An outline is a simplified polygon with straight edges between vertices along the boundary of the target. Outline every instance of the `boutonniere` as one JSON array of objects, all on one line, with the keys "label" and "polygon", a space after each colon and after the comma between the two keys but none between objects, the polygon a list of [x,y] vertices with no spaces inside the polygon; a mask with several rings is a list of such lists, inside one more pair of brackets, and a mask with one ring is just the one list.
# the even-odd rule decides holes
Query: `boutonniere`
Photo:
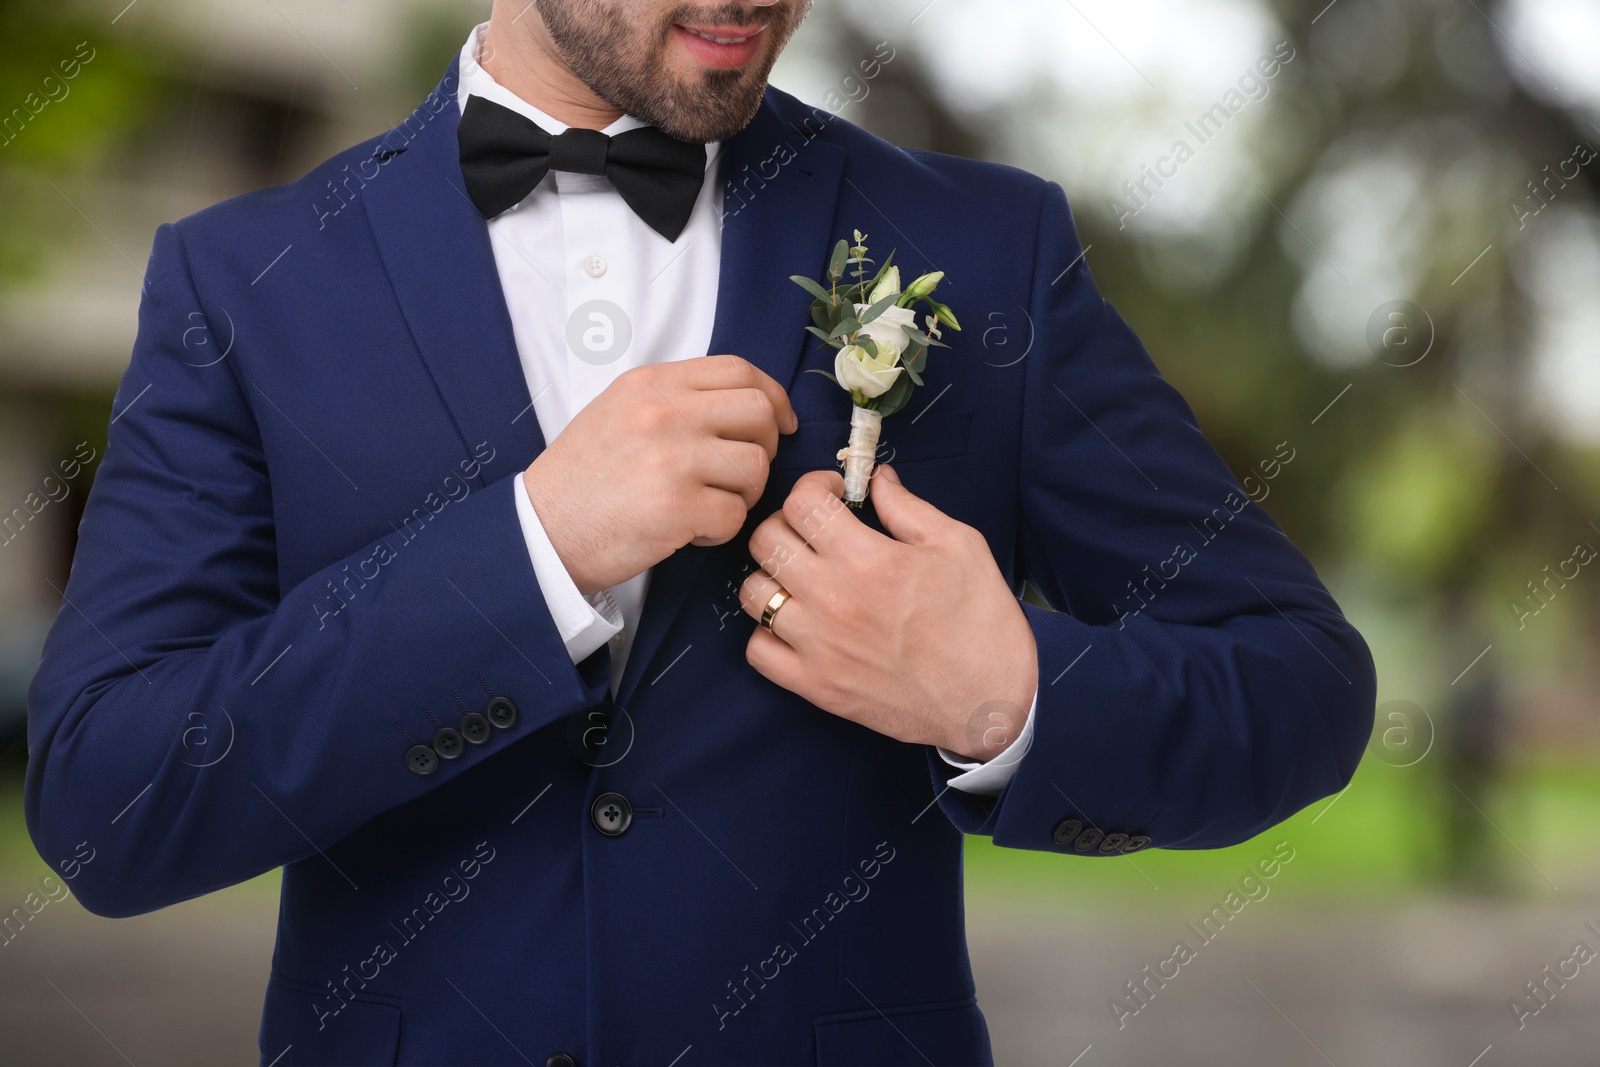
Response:
[{"label": "boutonniere", "polygon": [[[931,347],[950,347],[941,343],[941,324],[957,331],[961,328],[950,308],[931,299],[945,272],[923,274],[903,290],[893,251],[875,271],[865,243],[868,237],[856,229],[853,243],[841,239],[834,248],[823,284],[796,274],[791,279],[815,297],[811,310],[814,325],[806,329],[836,351],[833,373],[813,368],[849,392],[853,404],[849,442],[836,456],[844,465],[845,501],[855,508],[864,502],[881,432],[882,418],[904,408],[914,388],[923,384],[921,376]],[[925,332],[916,327],[916,304],[926,303]]]}]

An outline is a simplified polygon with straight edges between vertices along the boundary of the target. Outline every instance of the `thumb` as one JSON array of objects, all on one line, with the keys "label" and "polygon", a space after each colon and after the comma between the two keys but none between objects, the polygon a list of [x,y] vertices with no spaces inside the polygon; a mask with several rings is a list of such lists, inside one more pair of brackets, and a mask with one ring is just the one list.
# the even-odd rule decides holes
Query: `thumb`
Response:
[{"label": "thumb", "polygon": [[914,494],[902,484],[896,471],[886,464],[878,464],[871,480],[871,497],[875,511],[886,531],[897,540],[909,544],[919,543],[941,525],[952,521],[933,505]]}]

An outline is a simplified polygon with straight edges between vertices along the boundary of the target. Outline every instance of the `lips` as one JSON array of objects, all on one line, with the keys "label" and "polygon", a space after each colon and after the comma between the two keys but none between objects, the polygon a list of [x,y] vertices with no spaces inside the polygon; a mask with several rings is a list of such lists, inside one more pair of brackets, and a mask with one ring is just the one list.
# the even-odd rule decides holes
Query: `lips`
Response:
[{"label": "lips", "polygon": [[675,24],[672,29],[687,51],[703,65],[721,69],[734,69],[744,66],[757,56],[762,46],[761,36],[766,26],[701,25],[691,26]]},{"label": "lips", "polygon": [[765,24],[748,27],[725,25],[697,25],[679,24],[679,28],[683,29],[719,44],[728,44],[741,43],[746,39],[759,35],[766,28]]}]

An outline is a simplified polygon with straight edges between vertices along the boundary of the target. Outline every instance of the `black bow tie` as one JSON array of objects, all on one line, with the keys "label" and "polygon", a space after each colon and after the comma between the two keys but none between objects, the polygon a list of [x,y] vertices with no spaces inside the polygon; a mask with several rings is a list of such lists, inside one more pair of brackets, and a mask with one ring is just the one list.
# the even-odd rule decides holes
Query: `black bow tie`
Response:
[{"label": "black bow tie", "polygon": [[531,120],[510,109],[477,96],[469,96],[458,129],[462,171],[469,197],[487,221],[525,200],[550,169],[605,176],[630,208],[646,223],[670,241],[675,241],[688,223],[705,178],[706,146],[680,141],[651,125],[609,136],[594,130],[573,128],[554,136]]}]

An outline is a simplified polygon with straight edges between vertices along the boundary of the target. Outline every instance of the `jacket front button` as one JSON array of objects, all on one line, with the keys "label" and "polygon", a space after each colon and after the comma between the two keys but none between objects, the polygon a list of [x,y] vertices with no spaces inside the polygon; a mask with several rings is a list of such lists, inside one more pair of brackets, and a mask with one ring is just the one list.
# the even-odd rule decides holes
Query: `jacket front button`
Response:
[{"label": "jacket front button", "polygon": [[549,1056],[546,1063],[546,1067],[578,1067],[577,1061],[567,1053],[558,1051]]},{"label": "jacket front button", "polygon": [[449,760],[458,758],[462,753],[465,744],[462,734],[454,729],[446,727],[439,730],[435,736],[433,743],[433,749],[441,758]]},{"label": "jacket front button", "polygon": [[502,729],[508,729],[516,723],[518,716],[518,707],[509,697],[497,696],[488,702],[485,714],[493,725]]},{"label": "jacket front button", "polygon": [[480,745],[485,743],[489,740],[491,732],[491,724],[485,716],[477,713],[467,713],[461,721],[460,732],[466,741],[474,745]]},{"label": "jacket front button", "polygon": [[632,821],[632,809],[630,801],[622,794],[614,792],[609,792],[598,795],[591,807],[591,819],[596,829],[606,836],[619,836],[627,830]]},{"label": "jacket front button", "polygon": [[438,767],[439,759],[433,749],[422,745],[415,745],[407,753],[406,760],[408,768],[414,773],[425,776],[433,773]]}]

